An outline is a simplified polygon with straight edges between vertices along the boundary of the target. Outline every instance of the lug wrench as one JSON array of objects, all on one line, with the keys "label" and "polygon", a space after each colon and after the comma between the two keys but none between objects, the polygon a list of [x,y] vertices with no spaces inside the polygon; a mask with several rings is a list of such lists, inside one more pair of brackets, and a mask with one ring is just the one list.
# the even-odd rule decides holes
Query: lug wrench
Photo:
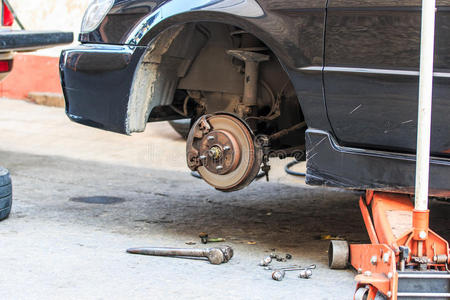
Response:
[{"label": "lug wrench", "polygon": [[287,271],[302,271],[299,276],[301,278],[309,278],[312,276],[312,272],[311,270],[316,268],[316,265],[310,265],[309,267],[305,268],[299,268],[301,267],[293,268],[284,268],[276,270],[272,273],[272,279],[276,280],[277,281],[282,281],[284,278]]},{"label": "lug wrench", "polygon": [[223,247],[210,248],[202,249],[178,248],[156,247],[134,248],[128,249],[127,252],[133,254],[156,256],[181,257],[203,257],[207,258],[210,263],[216,265],[228,262],[233,256],[233,249],[227,245]]}]

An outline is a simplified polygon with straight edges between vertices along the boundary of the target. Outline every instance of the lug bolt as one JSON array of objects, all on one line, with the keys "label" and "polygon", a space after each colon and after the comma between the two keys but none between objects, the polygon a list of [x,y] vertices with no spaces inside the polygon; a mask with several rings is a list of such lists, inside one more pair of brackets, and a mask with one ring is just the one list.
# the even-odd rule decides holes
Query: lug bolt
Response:
[{"label": "lug bolt", "polygon": [[372,256],[370,261],[372,265],[376,265],[377,263],[377,256]]},{"label": "lug bolt", "polygon": [[231,147],[230,146],[226,146],[222,149],[225,151],[227,151],[231,150]]},{"label": "lug bolt", "polygon": [[261,266],[267,266],[272,262],[272,258],[269,256],[265,257],[265,258],[261,260],[260,265]]},{"label": "lug bolt", "polygon": [[299,278],[306,279],[310,279],[312,277],[312,273],[313,274],[311,269],[304,269],[306,270],[302,270],[299,275]]},{"label": "lug bolt", "polygon": [[220,165],[216,167],[216,169],[217,171],[221,171],[223,168],[224,167]]},{"label": "lug bolt", "polygon": [[213,136],[208,136],[207,139],[209,141],[214,141],[215,139],[215,137]]},{"label": "lug bolt", "polygon": [[278,281],[282,281],[284,279],[285,275],[285,271],[283,270],[277,270],[272,273],[272,279]]}]

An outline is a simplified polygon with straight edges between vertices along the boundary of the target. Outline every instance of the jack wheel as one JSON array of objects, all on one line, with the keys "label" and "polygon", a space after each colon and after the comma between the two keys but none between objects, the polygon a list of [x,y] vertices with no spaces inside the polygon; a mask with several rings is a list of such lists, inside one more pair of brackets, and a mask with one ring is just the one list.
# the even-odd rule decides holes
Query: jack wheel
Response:
[{"label": "jack wheel", "polygon": [[365,287],[361,287],[356,291],[354,296],[354,300],[367,300],[369,293],[369,289]]},{"label": "jack wheel", "polygon": [[[361,287],[357,289],[354,296],[354,300],[368,300],[373,299],[371,298],[369,299],[369,296],[371,292],[371,289],[374,287],[372,286],[364,286],[366,287]],[[386,296],[385,296],[381,293],[378,291],[376,291],[376,293],[375,298],[374,296],[373,300],[387,300]],[[375,292],[372,291],[374,294]]]},{"label": "jack wheel", "polygon": [[328,254],[329,262],[329,267],[332,269],[346,269],[348,265],[349,259],[349,246],[347,241],[339,240],[331,240],[329,246]]}]

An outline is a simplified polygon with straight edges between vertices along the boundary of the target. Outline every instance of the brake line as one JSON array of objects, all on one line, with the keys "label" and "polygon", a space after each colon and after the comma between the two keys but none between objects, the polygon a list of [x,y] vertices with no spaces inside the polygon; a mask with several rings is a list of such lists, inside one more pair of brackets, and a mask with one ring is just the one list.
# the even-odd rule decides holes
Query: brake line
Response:
[{"label": "brake line", "polygon": [[306,176],[306,173],[300,172],[298,172],[291,170],[292,167],[300,163],[302,161],[295,160],[285,165],[284,169],[286,173],[293,176],[304,177]]}]

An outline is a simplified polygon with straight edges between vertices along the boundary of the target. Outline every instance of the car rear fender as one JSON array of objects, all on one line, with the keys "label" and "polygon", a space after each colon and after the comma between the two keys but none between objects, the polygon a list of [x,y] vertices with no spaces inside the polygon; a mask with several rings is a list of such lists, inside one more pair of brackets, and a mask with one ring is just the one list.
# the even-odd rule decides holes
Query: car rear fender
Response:
[{"label": "car rear fender", "polygon": [[[146,125],[150,118],[150,114],[155,107],[171,105],[176,90],[179,78],[184,76],[193,60],[206,42],[208,38],[196,30],[194,24],[174,26],[170,28],[154,40],[142,57],[136,69],[131,90],[127,111],[126,130],[128,134],[134,132],[140,132],[144,130]],[[156,118],[153,118],[153,121],[165,120],[163,113]]]}]

